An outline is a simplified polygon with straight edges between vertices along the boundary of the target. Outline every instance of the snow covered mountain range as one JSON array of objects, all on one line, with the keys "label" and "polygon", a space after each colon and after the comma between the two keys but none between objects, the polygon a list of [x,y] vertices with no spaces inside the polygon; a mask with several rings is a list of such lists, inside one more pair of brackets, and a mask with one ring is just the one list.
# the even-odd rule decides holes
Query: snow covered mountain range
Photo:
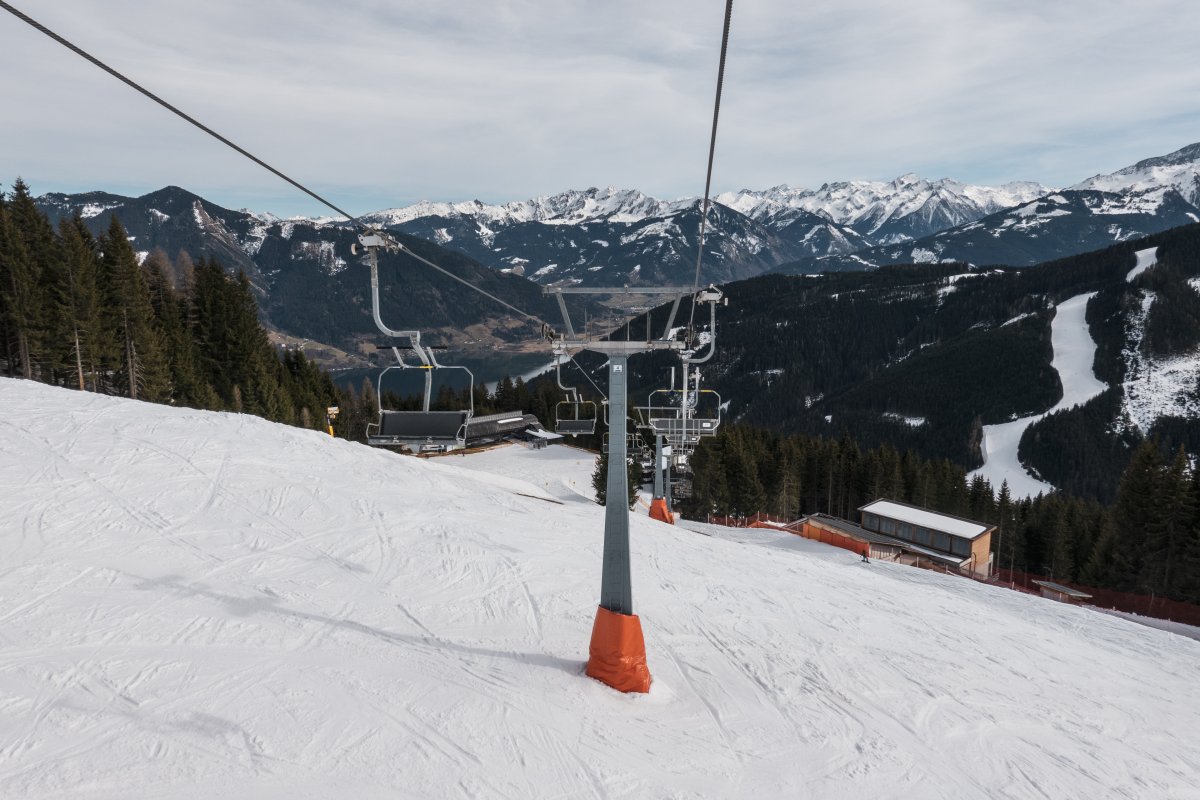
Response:
[{"label": "snow covered mountain range", "polygon": [[[944,261],[1028,265],[1129,240],[1200,219],[1200,147],[1198,143],[1105,175],[1097,175],[1067,189],[1055,190],[1034,182],[1014,182],[995,187],[969,185],[947,179],[929,181],[908,173],[892,181],[855,181],[826,184],[815,190],[782,185],[763,190],[746,189],[717,195],[710,220],[702,280],[721,282],[769,272],[813,272],[868,268],[897,263]],[[696,198],[662,200],[633,189],[610,188],[578,190],[504,204],[427,202],[365,214],[363,220],[464,253],[485,266],[526,276],[542,284],[616,285],[677,283],[692,276],[698,236],[700,200]],[[331,218],[280,218],[270,214],[220,210],[210,215],[226,228],[211,230],[222,246],[202,246],[221,251],[239,267],[254,271],[266,238],[289,240],[299,230],[304,247],[292,246],[287,260],[315,259],[324,271],[341,270],[348,256],[341,244],[347,224]],[[148,202],[101,193],[46,196],[41,199],[44,208],[102,218],[109,212],[120,213],[128,226],[129,208],[147,217],[148,229],[172,215]],[[156,246],[198,246],[192,231],[173,230]],[[195,228],[206,224],[196,215]]]},{"label": "snow covered mountain range", "polygon": [[[701,280],[723,283],[771,272],[802,273],[867,269],[890,264],[952,261],[1023,266],[1097,249],[1200,220],[1200,143],[1058,191],[1025,181],[989,188],[906,175],[889,182],[841,182],[810,190],[784,186],[719,194],[710,212]],[[591,189],[508,203],[424,203],[366,214],[363,220],[421,240],[429,255],[471,274],[518,307],[535,310],[544,302],[537,284],[658,285],[692,282],[701,212],[698,198],[662,200],[632,189]],[[355,236],[347,223],[330,218],[292,218],[226,209],[175,186],[134,199],[102,192],[43,195],[38,204],[54,220],[79,211],[98,232],[117,214],[142,254],[161,247],[172,257],[181,250],[245,271],[258,290],[268,319],[283,332],[348,348],[374,330],[361,302],[362,282],[349,249]],[[413,270],[398,270],[398,280],[419,282],[419,290],[399,289],[396,309],[408,322],[459,331],[498,316],[457,287],[443,285]]]}]

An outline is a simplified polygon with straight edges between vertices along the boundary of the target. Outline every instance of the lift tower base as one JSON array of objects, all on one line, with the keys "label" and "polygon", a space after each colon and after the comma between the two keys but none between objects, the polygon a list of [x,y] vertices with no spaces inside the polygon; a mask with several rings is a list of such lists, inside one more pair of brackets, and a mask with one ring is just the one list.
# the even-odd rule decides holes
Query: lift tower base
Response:
[{"label": "lift tower base", "polygon": [[621,692],[632,693],[647,693],[652,680],[647,665],[645,644],[639,616],[631,614],[620,614],[598,606],[591,639],[586,674]]}]

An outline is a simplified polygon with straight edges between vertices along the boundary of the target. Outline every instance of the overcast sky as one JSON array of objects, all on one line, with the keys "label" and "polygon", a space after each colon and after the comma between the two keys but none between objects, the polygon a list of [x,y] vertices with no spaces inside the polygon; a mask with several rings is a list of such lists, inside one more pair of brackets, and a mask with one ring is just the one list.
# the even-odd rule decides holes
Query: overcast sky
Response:
[{"label": "overcast sky", "polygon": [[[55,0],[14,0],[17,7],[355,214],[426,199],[504,201],[592,186],[632,187],[665,198],[701,195],[724,1],[720,0],[459,0],[455,2],[271,0]],[[1195,0],[741,0],[735,2],[713,192],[786,184],[809,187],[846,179],[889,179],[908,172],[981,184],[1030,179],[1061,187],[1200,140],[1200,13]],[[323,214],[321,206],[0,10],[0,183],[23,176],[36,193],[95,189],[136,195],[175,183],[223,205],[292,214]]]}]

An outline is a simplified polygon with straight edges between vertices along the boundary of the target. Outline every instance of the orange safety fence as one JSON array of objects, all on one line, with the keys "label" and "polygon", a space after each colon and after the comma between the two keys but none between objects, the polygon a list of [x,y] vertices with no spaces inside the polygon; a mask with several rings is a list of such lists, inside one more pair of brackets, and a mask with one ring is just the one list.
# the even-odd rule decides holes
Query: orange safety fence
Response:
[{"label": "orange safety fence", "polygon": [[1036,594],[1041,594],[1041,587],[1032,582],[1036,580],[1051,581],[1092,595],[1084,604],[1160,619],[1173,621],[1200,627],[1200,606],[1194,604],[1172,600],[1158,596],[1130,593],[1092,587],[1056,578],[1001,568],[998,572],[998,583],[1016,590]]}]

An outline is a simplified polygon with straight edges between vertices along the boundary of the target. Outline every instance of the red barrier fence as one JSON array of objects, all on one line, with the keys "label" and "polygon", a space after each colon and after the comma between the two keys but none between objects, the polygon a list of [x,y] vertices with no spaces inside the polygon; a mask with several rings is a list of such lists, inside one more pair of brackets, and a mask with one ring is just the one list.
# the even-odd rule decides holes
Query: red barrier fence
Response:
[{"label": "red barrier fence", "polygon": [[1200,627],[1200,606],[1156,596],[1121,592],[1098,588],[1024,572],[1000,568],[997,583],[1014,589],[1036,594],[1041,594],[1041,587],[1034,584],[1034,580],[1052,581],[1092,595],[1092,599],[1084,602],[1089,605],[1137,614],[1143,616],[1174,621]]},{"label": "red barrier fence", "polygon": [[763,512],[747,516],[722,516],[709,514],[706,521],[711,524],[737,528],[748,528],[753,527],[758,523],[764,523],[771,522],[785,525],[792,521]]},{"label": "red barrier fence", "polygon": [[[1157,596],[1122,592],[1097,588],[1040,575],[1000,568],[994,583],[1019,591],[1041,595],[1041,587],[1034,584],[1035,580],[1051,581],[1092,595],[1092,599],[1084,602],[1088,605],[1196,626],[1200,626],[1200,605],[1176,601]],[[762,512],[747,516],[725,516],[709,515],[707,521],[713,524],[739,528],[769,527],[758,523],[778,523],[786,526],[790,521]],[[854,552],[861,553],[863,545],[854,540],[829,531],[814,528],[806,531],[791,528],[791,532]],[[968,573],[945,568],[941,570],[976,578]]]}]

